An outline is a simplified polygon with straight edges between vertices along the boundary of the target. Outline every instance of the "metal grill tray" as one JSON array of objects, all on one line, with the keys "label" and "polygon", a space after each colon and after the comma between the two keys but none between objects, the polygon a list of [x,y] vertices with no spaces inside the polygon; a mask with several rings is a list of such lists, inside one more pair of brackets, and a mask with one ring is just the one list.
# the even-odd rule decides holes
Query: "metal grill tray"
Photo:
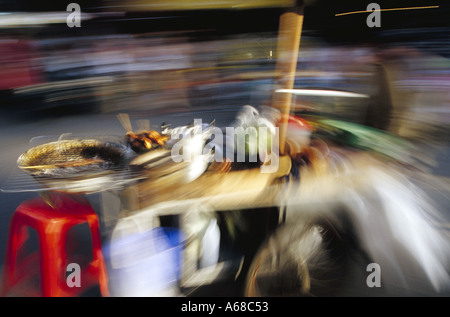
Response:
[{"label": "metal grill tray", "polygon": [[[32,170],[31,173],[26,170],[16,167],[1,189],[4,192],[29,192],[51,190],[72,193],[92,193],[121,188],[127,184],[131,183],[142,177],[139,172],[129,170],[129,161],[136,155],[123,144],[123,136],[95,136],[64,134],[58,137],[52,136],[42,136],[34,138],[30,141],[30,149],[25,153],[38,147],[48,145],[53,146],[59,142],[62,144],[69,142],[77,142],[85,140],[94,140],[101,144],[114,147],[124,153],[114,165],[109,162],[106,165],[80,166],[82,168],[59,168],[57,166],[44,172],[38,169]],[[49,155],[47,157],[50,161],[43,163],[52,163],[53,158]],[[60,156],[58,163],[65,161]],[[18,162],[24,162],[19,157]]]}]

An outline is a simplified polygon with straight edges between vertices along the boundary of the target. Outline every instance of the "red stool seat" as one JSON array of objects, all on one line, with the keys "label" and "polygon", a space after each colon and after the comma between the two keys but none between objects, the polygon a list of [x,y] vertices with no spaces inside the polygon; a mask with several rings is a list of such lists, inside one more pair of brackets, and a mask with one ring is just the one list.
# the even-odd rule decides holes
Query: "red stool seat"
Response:
[{"label": "red stool seat", "polygon": [[[0,291],[1,296],[17,295],[22,296],[62,296],[66,297],[77,296],[98,285],[102,296],[109,296],[106,266],[102,252],[98,217],[87,200],[81,196],[68,195],[59,193],[49,192],[48,199],[37,197],[23,202],[16,210],[11,219],[8,237],[8,241]],[[88,225],[90,231],[92,244],[89,248],[93,251],[88,261],[83,266],[79,263],[81,269],[80,278],[81,285],[68,285],[66,276],[73,271],[67,272],[67,267],[70,262],[66,246],[70,242],[68,238],[68,232],[72,227],[83,223]],[[23,261],[19,259],[25,242],[29,240],[28,227],[33,228],[37,234],[38,250],[25,257]]]}]

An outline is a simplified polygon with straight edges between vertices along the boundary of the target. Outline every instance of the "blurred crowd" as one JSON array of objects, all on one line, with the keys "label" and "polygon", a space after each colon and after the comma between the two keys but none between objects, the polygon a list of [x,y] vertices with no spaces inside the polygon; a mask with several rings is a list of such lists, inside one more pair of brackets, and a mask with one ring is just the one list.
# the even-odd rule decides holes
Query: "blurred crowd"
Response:
[{"label": "blurred crowd", "polygon": [[[146,111],[169,111],[234,107],[246,104],[256,106],[270,104],[274,81],[277,33],[263,33],[236,35],[208,41],[194,41],[187,36],[175,36],[171,33],[152,35],[113,34],[109,35],[41,39],[30,36],[26,39],[3,33],[0,45],[0,87],[6,103],[10,102],[24,111],[36,111],[49,108],[69,111],[74,108],[103,113]],[[349,120],[389,130],[404,137],[429,137],[439,140],[447,137],[446,124],[448,117],[448,81],[450,69],[448,59],[440,55],[422,51],[412,45],[391,45],[383,47],[361,44],[336,46],[327,44],[313,37],[304,36],[299,54],[295,88],[335,89],[368,94],[370,99],[355,99],[323,98],[319,95],[296,97],[292,107],[308,108],[344,117]]]}]

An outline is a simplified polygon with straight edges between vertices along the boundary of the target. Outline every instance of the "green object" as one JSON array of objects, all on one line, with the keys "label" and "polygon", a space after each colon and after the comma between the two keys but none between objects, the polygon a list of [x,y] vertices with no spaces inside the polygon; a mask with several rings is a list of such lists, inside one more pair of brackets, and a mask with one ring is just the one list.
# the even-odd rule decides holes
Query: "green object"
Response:
[{"label": "green object", "polygon": [[327,130],[334,141],[340,144],[343,144],[366,150],[370,150],[390,157],[397,160],[404,161],[409,156],[410,150],[414,148],[412,143],[402,138],[382,130],[377,129],[354,123],[332,119],[318,119],[317,122],[321,128]]}]

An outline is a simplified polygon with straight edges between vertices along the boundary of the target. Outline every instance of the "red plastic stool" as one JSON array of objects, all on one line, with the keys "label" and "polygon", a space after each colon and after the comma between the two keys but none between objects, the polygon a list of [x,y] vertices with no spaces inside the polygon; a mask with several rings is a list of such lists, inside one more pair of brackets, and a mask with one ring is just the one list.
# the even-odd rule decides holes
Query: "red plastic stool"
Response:
[{"label": "red plastic stool", "polygon": [[[1,296],[15,295],[26,292],[26,296],[42,296],[49,297],[62,296],[66,297],[73,296],[78,296],[87,290],[98,285],[102,296],[109,296],[107,272],[101,246],[98,217],[86,199],[80,196],[68,195],[59,193],[49,192],[46,199],[38,197],[23,202],[16,210],[11,219],[0,293]],[[80,267],[80,285],[68,285],[66,275],[72,271],[67,272],[68,260],[68,253],[66,249],[68,231],[73,227],[87,222],[91,233],[92,251],[88,263]],[[37,234],[39,250],[28,255],[23,261],[18,261],[18,257],[29,237],[27,227],[34,228]]]}]

